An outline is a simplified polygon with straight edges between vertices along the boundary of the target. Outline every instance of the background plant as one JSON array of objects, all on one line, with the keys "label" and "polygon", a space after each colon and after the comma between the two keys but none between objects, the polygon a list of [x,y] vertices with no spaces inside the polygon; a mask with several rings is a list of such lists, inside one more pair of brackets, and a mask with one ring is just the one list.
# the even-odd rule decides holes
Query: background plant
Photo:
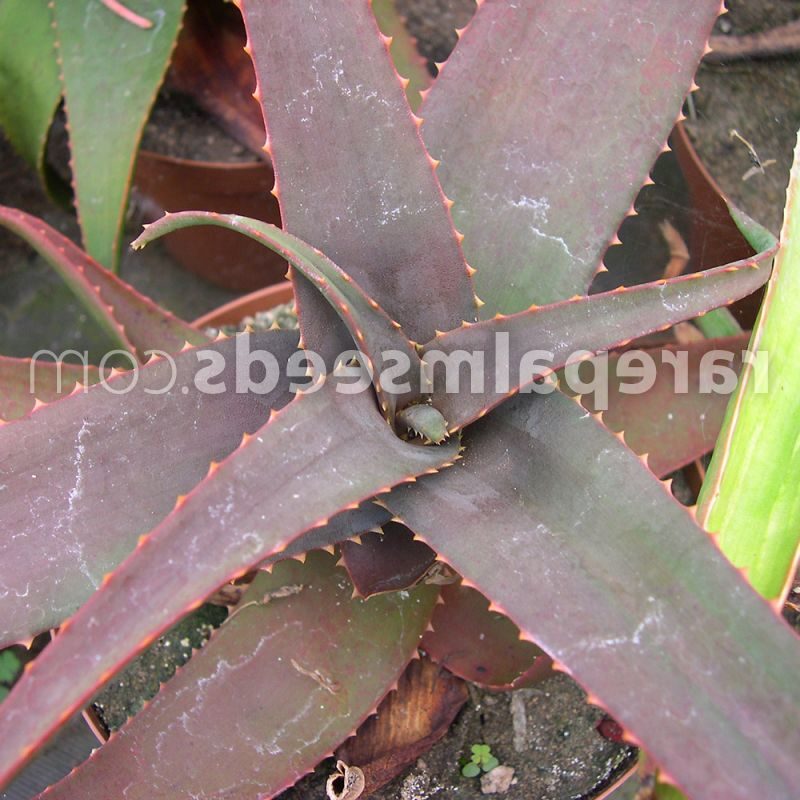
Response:
[{"label": "background plant", "polygon": [[462,775],[466,777],[477,777],[483,772],[488,772],[498,766],[500,762],[491,752],[491,746],[487,744],[473,744],[470,749],[470,757],[467,763],[462,766],[461,771]]},{"label": "background plant", "polygon": [[67,191],[45,160],[46,143],[57,108],[63,98],[69,140],[71,181],[85,250],[107,268],[117,269],[121,236],[133,170],[141,134],[165,72],[179,30],[184,5],[182,0],[148,0],[135,4],[140,18],[149,22],[151,27],[138,26],[103,0],[33,0],[9,0],[0,6],[0,127],[13,146],[40,175],[53,194],[63,197]]}]

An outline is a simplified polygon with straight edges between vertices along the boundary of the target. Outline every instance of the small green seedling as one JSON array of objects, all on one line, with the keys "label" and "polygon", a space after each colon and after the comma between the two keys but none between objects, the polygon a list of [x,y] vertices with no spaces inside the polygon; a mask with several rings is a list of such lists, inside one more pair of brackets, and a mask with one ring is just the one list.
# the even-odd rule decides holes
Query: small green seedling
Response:
[{"label": "small green seedling", "polygon": [[10,690],[12,684],[18,675],[21,669],[21,662],[13,651],[10,650],[0,651],[0,702],[6,697]]},{"label": "small green seedling", "polygon": [[471,760],[463,766],[461,770],[462,775],[469,778],[476,777],[483,772],[489,772],[500,764],[498,760],[492,753],[490,745],[486,744],[476,744],[471,747]]}]

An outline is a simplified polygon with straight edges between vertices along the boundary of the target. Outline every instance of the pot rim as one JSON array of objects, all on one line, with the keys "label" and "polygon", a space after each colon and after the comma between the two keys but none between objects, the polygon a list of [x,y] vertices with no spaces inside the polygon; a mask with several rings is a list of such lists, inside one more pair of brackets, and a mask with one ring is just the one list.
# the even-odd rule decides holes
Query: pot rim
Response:
[{"label": "pot rim", "polygon": [[271,161],[267,157],[261,158],[254,156],[250,161],[211,161],[173,156],[142,148],[138,154],[139,158],[144,158],[153,162],[178,166],[189,169],[206,170],[213,172],[230,171],[246,173],[247,171],[254,170],[272,169]]},{"label": "pot rim", "polygon": [[268,310],[282,303],[291,302],[294,296],[293,288],[291,281],[284,281],[241,296],[229,302],[210,311],[194,320],[192,324],[195,328],[216,327],[226,324],[238,324],[242,318],[257,311]]}]

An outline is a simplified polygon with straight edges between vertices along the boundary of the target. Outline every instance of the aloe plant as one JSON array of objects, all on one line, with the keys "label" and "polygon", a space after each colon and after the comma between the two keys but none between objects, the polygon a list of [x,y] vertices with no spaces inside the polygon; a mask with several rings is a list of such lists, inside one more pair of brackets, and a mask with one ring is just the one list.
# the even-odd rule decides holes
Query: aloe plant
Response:
[{"label": "aloe plant", "polygon": [[[236,612],[147,707],[75,772],[47,792],[50,798],[84,797],[101,786],[104,797],[273,797],[324,758],[375,708],[415,653],[441,595],[466,609],[473,586],[491,600],[488,614],[502,612],[617,719],[693,799],[791,798],[799,784],[796,670],[800,649],[792,633],[621,436],[551,384],[527,391],[579,351],[597,353],[749,294],[767,280],[776,242],[734,208],[730,213],[759,251],[752,258],[699,273],[589,296],[588,287],[670,131],[719,10],[716,0],[590,4],[483,2],[414,116],[367,2],[244,2],[242,6],[286,231],[239,217],[187,212],[168,216],[143,232],[139,246],[176,228],[201,223],[230,226],[278,251],[291,263],[301,330],[248,333],[212,342],[131,291],[52,230],[18,211],[0,209],[0,217],[58,266],[139,365],[88,389],[76,383],[69,396],[22,408],[23,364],[5,364],[20,417],[0,428],[0,501],[6,534],[0,544],[1,646],[58,625],[59,633],[5,699],[0,727],[0,785],[113,675],[175,621],[227,582],[260,569]],[[449,391],[432,361],[462,351],[484,353],[487,374],[535,348],[553,351],[547,367],[511,370],[507,381]],[[348,394],[352,358],[298,393],[290,389],[301,347],[331,367],[341,353],[373,367],[371,389]],[[277,382],[260,393],[235,391],[237,361],[258,347],[282,366]],[[358,559],[342,544],[343,566],[312,549],[335,544],[382,525],[381,545],[369,559]],[[368,599],[352,595],[343,568],[367,571],[365,585],[394,590]],[[463,583],[440,592],[430,553],[421,538]],[[388,373],[398,355],[408,359],[407,387],[395,394]],[[199,374],[221,364],[214,392],[200,391]],[[498,666],[497,684],[514,683]]]},{"label": "aloe plant", "polygon": [[116,270],[131,180],[141,134],[170,59],[185,8],[182,0],[140,0],[134,8],[115,0],[34,0],[7,0],[0,9],[0,130],[51,187],[54,183],[45,161],[46,140],[59,102],[63,98],[69,137],[71,177],[85,249],[105,266]]}]

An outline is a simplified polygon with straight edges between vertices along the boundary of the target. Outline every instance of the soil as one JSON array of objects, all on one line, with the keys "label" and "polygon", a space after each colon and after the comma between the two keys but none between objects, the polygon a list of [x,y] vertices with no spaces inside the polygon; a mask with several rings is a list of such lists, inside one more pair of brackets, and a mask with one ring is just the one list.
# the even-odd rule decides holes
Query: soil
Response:
[{"label": "soil", "polygon": [[407,27],[412,36],[416,38],[418,50],[427,60],[431,74],[437,74],[436,62],[445,62],[457,41],[456,30],[466,26],[475,10],[475,0],[396,0],[397,11],[405,18]]},{"label": "soil", "polygon": [[[489,744],[492,752],[503,764],[513,768],[515,781],[503,796],[509,800],[588,800],[610,784],[635,758],[635,749],[606,740],[595,729],[603,715],[600,710],[586,704],[584,692],[565,675],[556,675],[531,688],[503,694],[493,694],[472,688],[470,699],[445,737],[411,768],[381,790],[371,795],[372,800],[449,800],[453,798],[476,800],[484,797],[479,778],[465,778],[460,773],[460,761],[469,755],[470,747],[478,743]],[[325,778],[333,772],[333,760],[321,764],[314,773],[280,796],[280,800],[305,800],[324,797]]]},{"label": "soil", "polygon": [[94,700],[92,705],[106,733],[116,731],[132,716],[140,711],[144,703],[156,695],[161,685],[174,675],[175,671],[189,660],[195,650],[201,648],[211,634],[227,618],[227,610],[220,606],[206,604],[185,618],[161,637],[112,681]]},{"label": "soil", "polygon": [[251,163],[258,160],[248,149],[227,134],[206,112],[199,108],[189,96],[183,93],[164,89],[160,92],[143,134],[142,148],[167,156],[212,162]]},{"label": "soil", "polygon": [[[750,60],[718,65],[702,64],[696,80],[700,88],[693,96],[694,108],[688,107],[686,127],[699,154],[724,192],[753,217],[776,233],[780,230],[786,188],[797,132],[800,127],[800,64],[797,56],[764,60]],[[800,18],[800,1],[792,0],[728,0],[729,13],[717,22],[716,33],[729,36],[758,32]],[[753,165],[745,144],[729,135],[733,129],[751,143],[762,163],[774,158],[775,162],[746,180],[742,178]]]},{"label": "soil", "polygon": [[[460,777],[458,763],[474,743],[486,742],[500,760],[514,769],[517,781],[504,796],[513,800],[574,800],[593,797],[631,754],[631,750],[601,737],[595,729],[602,712],[586,704],[583,691],[566,676],[558,675],[534,688],[500,696],[476,690],[445,738],[411,769],[373,796],[378,800],[417,800],[483,797],[478,780]],[[687,127],[706,165],[725,191],[752,216],[778,231],[796,130],[800,125],[800,62],[797,57],[702,66],[697,79],[700,86],[689,105]],[[0,229],[0,353],[22,356],[44,347],[58,350],[76,346],[104,349],[102,337],[58,279],[16,238]],[[163,95],[154,113],[156,123],[147,127],[144,140],[149,148],[177,156],[231,161],[250,160],[252,156],[194,109],[173,96]],[[122,263],[122,276],[187,319],[232,298],[176,267],[158,243]],[[135,689],[127,707],[105,695],[99,700],[112,728],[191,652],[192,647],[208,633],[210,621],[202,616],[191,631],[169,632],[157,650],[150,652],[116,681],[120,690]],[[474,0],[396,0],[429,63],[445,60],[456,39],[455,28],[465,25],[474,8]],[[48,203],[35,178],[0,136],[0,201],[41,216],[77,241],[79,235],[71,214]],[[800,18],[800,0],[727,0],[731,11],[716,27],[721,36],[749,33]],[[324,797],[324,780],[332,766],[326,761],[317,772],[283,795],[283,800]],[[741,177],[753,165],[745,145],[729,135],[734,128],[753,145],[763,162],[774,158],[776,162],[745,181]],[[10,790],[1,797],[24,800],[31,794]],[[129,240],[137,228],[134,208]],[[172,103],[184,106],[178,115],[173,114]],[[800,627],[800,618],[794,611],[794,623]],[[164,136],[159,127],[175,131]]]}]

